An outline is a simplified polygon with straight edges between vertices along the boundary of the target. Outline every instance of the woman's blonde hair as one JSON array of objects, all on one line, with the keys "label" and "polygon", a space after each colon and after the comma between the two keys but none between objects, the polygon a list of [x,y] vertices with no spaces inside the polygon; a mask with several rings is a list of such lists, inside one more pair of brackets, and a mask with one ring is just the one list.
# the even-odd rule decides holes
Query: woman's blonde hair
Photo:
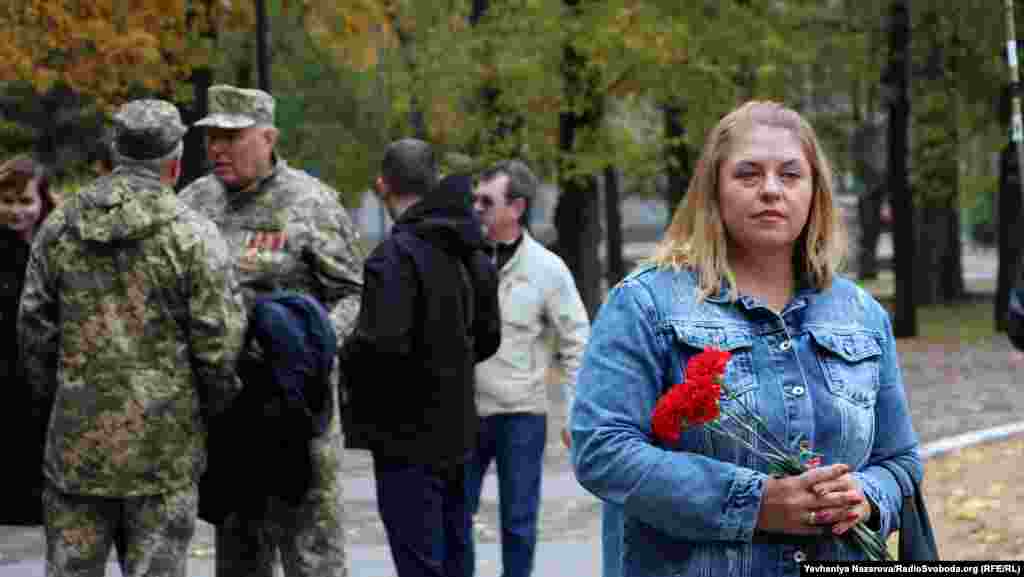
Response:
[{"label": "woman's blonde hair", "polygon": [[[662,267],[689,268],[698,273],[698,299],[717,294],[722,289],[724,280],[732,277],[728,261],[727,233],[720,213],[719,194],[719,171],[721,163],[728,157],[734,144],[755,126],[769,126],[790,130],[800,141],[812,170],[813,193],[808,220],[796,243],[794,262],[796,272],[818,290],[830,287],[834,275],[844,261],[847,249],[845,233],[834,202],[832,170],[812,128],[799,113],[776,102],[764,101],[749,101],[723,117],[710,132],[684,198],[676,208],[672,221],[649,262]],[[729,282],[729,298],[735,300],[738,296],[734,282]]]}]

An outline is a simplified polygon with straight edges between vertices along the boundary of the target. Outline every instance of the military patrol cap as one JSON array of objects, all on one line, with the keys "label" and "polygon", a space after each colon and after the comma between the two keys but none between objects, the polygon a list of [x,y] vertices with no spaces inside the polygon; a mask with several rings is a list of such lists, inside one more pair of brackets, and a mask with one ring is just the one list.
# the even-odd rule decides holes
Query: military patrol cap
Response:
[{"label": "military patrol cap", "polygon": [[212,86],[208,89],[209,115],[196,122],[194,126],[208,126],[232,129],[238,129],[256,125],[273,125],[275,100],[271,95],[261,90],[253,89],[245,89],[222,84]]},{"label": "military patrol cap", "polygon": [[143,160],[159,158],[171,153],[181,140],[188,129],[182,122],[178,109],[170,102],[152,99],[133,100],[125,104],[115,113],[116,133],[115,146],[119,155],[138,160]]}]

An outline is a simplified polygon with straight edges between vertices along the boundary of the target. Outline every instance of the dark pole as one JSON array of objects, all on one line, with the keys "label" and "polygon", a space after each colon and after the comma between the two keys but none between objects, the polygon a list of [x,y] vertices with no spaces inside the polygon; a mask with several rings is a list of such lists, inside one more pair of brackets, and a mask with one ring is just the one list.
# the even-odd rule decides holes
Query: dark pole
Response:
[{"label": "dark pole", "polygon": [[[1024,121],[1022,121],[1021,106],[1019,91],[1020,85],[1016,42],[1014,8],[1014,0],[1005,0],[1004,5],[1007,30],[1007,59],[1010,75],[1011,101],[1011,123],[1010,138],[1016,149],[1018,166],[1024,166],[1024,147],[1021,142],[1024,138]],[[1024,188],[1024,179],[1019,184]]]},{"label": "dark pole", "polygon": [[[1004,333],[1007,329],[1007,314],[1009,299],[1009,293],[1016,283],[1018,276],[1018,257],[1020,249],[1019,244],[1016,240],[1019,215],[1021,211],[1022,200],[1020,193],[1018,162],[1014,144],[1011,140],[1000,153],[999,188],[998,236],[999,250],[997,278],[997,289],[994,307],[995,330]],[[1007,103],[1003,107],[1008,113],[1010,105]],[[1004,120],[1008,120],[1008,116],[1004,115]]]},{"label": "dark pole", "polygon": [[255,0],[256,6],[257,30],[257,54],[258,76],[259,88],[264,91],[271,92],[269,47],[270,39],[269,40],[270,33],[266,5],[266,0]]},{"label": "dark pole", "polygon": [[1005,331],[1009,291],[1015,287],[1020,278],[1019,259],[1021,247],[1017,232],[1024,191],[1024,180],[1021,176],[1022,159],[1024,155],[1024,124],[1022,120],[1020,96],[1020,76],[1016,41],[1014,0],[1004,0],[1004,12],[1007,37],[1006,48],[1006,60],[1009,71],[1008,99],[1009,103],[1009,143],[1001,156],[1000,169],[1000,185],[999,244],[1000,250],[995,305],[996,331]]}]

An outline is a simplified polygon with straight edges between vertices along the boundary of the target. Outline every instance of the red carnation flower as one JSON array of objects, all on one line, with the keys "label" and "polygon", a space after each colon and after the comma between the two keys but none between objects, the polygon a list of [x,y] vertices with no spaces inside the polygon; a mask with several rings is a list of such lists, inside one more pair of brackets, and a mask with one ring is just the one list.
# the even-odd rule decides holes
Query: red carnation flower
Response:
[{"label": "red carnation flower", "polygon": [[656,438],[664,442],[678,443],[682,431],[689,426],[700,425],[717,419],[720,412],[719,401],[725,369],[731,354],[710,347],[688,360],[684,381],[673,386],[657,403],[652,416],[652,429]]}]

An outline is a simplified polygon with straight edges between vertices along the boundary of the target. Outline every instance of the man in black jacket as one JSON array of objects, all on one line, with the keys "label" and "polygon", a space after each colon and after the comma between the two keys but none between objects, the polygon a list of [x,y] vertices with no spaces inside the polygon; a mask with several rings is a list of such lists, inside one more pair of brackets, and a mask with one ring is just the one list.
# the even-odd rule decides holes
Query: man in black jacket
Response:
[{"label": "man in black jacket", "polygon": [[341,366],[347,377],[346,442],[349,448],[369,449],[373,455],[379,509],[399,577],[424,576],[463,576],[465,569],[463,554],[467,525],[464,467],[477,437],[477,417],[473,379],[475,364],[493,355],[501,344],[496,271],[486,253],[480,225],[468,203],[469,177],[453,176],[438,184],[436,160],[429,143],[407,138],[388,145],[375,188],[396,223],[389,238],[381,243],[364,264],[364,284],[357,326],[341,350]]}]

